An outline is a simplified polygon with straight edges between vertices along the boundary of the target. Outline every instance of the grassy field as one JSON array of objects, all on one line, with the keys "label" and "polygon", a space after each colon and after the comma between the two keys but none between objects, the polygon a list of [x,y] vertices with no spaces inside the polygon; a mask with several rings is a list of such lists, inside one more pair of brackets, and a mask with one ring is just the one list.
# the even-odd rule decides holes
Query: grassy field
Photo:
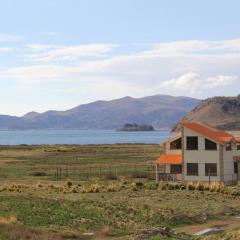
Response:
[{"label": "grassy field", "polygon": [[[61,240],[94,239],[105,240],[109,239],[120,240],[134,239],[165,240],[172,239],[179,240],[202,239],[200,240],[240,239],[240,223],[236,217],[240,215],[240,187],[233,188],[221,186],[216,186],[209,188],[198,185],[173,185],[161,184],[157,187],[150,177],[135,178],[135,168],[133,173],[126,170],[127,174],[120,174],[115,178],[92,176],[85,180],[78,179],[75,175],[71,174],[59,180],[54,179],[54,171],[60,160],[69,167],[82,168],[89,168],[89,164],[94,168],[114,166],[133,166],[137,165],[137,171],[145,166],[149,166],[151,160],[157,157],[162,149],[157,145],[100,145],[98,146],[46,146],[32,147],[24,146],[11,148],[7,147],[2,148],[0,152],[1,166],[0,201],[0,240],[23,240],[28,239]],[[220,224],[227,226],[224,234],[205,237],[196,237],[191,234],[204,228]],[[37,176],[35,172],[45,172],[47,176]]]},{"label": "grassy field", "polygon": [[42,179],[51,180],[53,179],[58,168],[58,175],[60,175],[60,167],[61,169],[61,178],[67,178],[84,179],[97,176],[114,175],[131,175],[150,172],[153,166],[152,166],[151,162],[159,156],[161,152],[161,147],[158,145],[130,144],[118,144],[114,145],[78,145],[38,146],[27,146],[5,147],[0,147],[0,179],[32,179],[36,174],[38,178],[42,175]]}]

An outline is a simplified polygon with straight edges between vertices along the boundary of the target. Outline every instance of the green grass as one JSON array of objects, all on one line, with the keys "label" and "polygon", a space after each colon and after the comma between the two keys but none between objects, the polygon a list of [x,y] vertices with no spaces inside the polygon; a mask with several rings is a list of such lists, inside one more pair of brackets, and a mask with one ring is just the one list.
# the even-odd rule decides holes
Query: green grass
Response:
[{"label": "green grass", "polygon": [[56,171],[57,167],[61,167],[62,175],[63,178],[67,178],[84,179],[98,175],[99,176],[108,174],[129,175],[141,172],[150,173],[152,172],[152,166],[151,162],[161,154],[162,150],[159,145],[135,144],[118,144],[114,145],[66,145],[44,146],[29,146],[7,147],[0,147],[0,179],[31,179],[36,172],[43,172],[47,175],[41,179],[45,179],[52,180]]},{"label": "green grass", "polygon": [[[126,240],[133,239],[145,229],[149,231],[163,227],[169,227],[173,229],[195,224],[201,224],[211,220],[240,214],[240,196],[207,191],[170,190],[159,187],[148,176],[141,180],[134,177],[146,174],[146,169],[151,167],[151,161],[160,155],[161,149],[159,145],[119,144],[118,145],[56,146],[31,146],[5,147],[0,149],[0,240],[19,240],[32,239],[61,240],[113,239]],[[172,234],[171,237],[165,236],[150,236],[150,240],[177,240],[184,239],[188,240],[197,238],[188,235]],[[63,179],[57,181],[53,179],[55,168],[62,163]],[[118,176],[117,180],[110,180],[110,173],[116,175],[116,167]],[[45,172],[47,176],[32,176],[37,172]],[[83,235],[90,232],[94,233],[94,237]],[[233,230],[232,235],[237,234],[237,230]],[[108,177],[101,179],[101,174]]]},{"label": "green grass", "polygon": [[[21,192],[6,190],[0,193],[0,216],[7,219],[11,216],[16,216],[17,223],[30,229],[36,229],[40,231],[55,232],[62,234],[65,232],[80,235],[85,232],[100,232],[107,226],[110,230],[104,236],[117,238],[136,234],[143,229],[154,229],[160,227],[169,227],[174,228],[191,224],[200,224],[212,219],[220,219],[225,215],[229,214],[229,208],[232,208],[232,214],[240,214],[240,203],[239,198],[219,193],[182,190],[159,190],[161,189],[149,190],[147,181],[141,188],[133,190],[132,183],[121,183],[126,186],[122,188],[118,180],[119,188],[116,192],[102,191],[98,193],[71,193],[70,190],[67,194],[62,191],[56,191],[51,187],[46,188],[42,187],[37,190],[33,187],[23,188]],[[78,183],[74,182],[72,188]],[[65,182],[64,188],[67,187]]]}]

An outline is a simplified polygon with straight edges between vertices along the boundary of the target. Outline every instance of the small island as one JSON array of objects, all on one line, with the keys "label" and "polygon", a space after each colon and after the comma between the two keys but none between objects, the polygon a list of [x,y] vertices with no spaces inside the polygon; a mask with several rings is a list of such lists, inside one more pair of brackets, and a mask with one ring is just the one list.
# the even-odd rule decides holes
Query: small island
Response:
[{"label": "small island", "polygon": [[121,128],[116,130],[119,131],[124,131],[128,132],[133,131],[155,131],[154,127],[152,125],[142,124],[144,125],[139,125],[135,123],[133,124],[127,123]]}]

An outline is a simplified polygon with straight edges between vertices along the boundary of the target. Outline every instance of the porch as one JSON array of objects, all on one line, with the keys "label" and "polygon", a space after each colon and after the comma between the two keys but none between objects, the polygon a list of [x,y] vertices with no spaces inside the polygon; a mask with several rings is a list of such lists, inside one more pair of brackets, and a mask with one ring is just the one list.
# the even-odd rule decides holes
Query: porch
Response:
[{"label": "porch", "polygon": [[182,156],[180,155],[170,155],[162,154],[158,159],[154,161],[155,165],[155,179],[157,184],[160,181],[181,181],[183,180],[182,163]]}]

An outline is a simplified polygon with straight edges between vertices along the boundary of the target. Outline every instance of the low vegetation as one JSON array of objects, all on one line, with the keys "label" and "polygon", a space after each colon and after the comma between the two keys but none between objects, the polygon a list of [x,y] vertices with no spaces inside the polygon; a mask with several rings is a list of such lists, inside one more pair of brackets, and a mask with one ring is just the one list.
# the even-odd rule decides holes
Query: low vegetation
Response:
[{"label": "low vegetation", "polygon": [[[51,161],[54,152],[55,156],[68,156],[73,166],[84,165],[85,160],[79,157],[77,162],[75,153],[84,152],[87,147],[64,146],[42,147],[29,147],[25,146],[13,150],[8,148],[0,150],[1,162],[1,173],[6,168],[5,174],[12,177],[4,178],[0,181],[0,240],[34,239],[55,240],[103,239],[126,240],[168,240],[172,239],[179,240],[204,240],[238,239],[239,231],[239,224],[219,235],[201,237],[197,237],[186,231],[186,226],[192,226],[206,224],[212,221],[223,220],[227,222],[229,218],[233,218],[240,215],[240,186],[230,187],[216,183],[209,184],[195,183],[171,183],[161,182],[157,185],[148,177],[125,175],[107,175],[103,178],[97,176],[82,180],[71,175],[58,180],[49,175],[46,166],[50,167],[54,165]],[[159,149],[156,145],[144,145],[145,150],[141,149],[138,156],[133,157],[133,149],[137,151],[142,147],[136,145],[127,153],[128,146],[122,145],[112,149],[108,146],[101,146],[105,152],[106,160],[102,155],[94,158],[92,153],[89,164],[103,164],[114,160],[109,157],[109,152],[119,152],[126,157],[129,153],[129,163],[125,159],[117,158],[118,163],[132,164],[131,162],[145,164],[158,153]],[[47,172],[47,176],[43,176],[42,172]],[[15,170],[10,174],[9,169]],[[22,177],[20,173],[25,173]]]}]

